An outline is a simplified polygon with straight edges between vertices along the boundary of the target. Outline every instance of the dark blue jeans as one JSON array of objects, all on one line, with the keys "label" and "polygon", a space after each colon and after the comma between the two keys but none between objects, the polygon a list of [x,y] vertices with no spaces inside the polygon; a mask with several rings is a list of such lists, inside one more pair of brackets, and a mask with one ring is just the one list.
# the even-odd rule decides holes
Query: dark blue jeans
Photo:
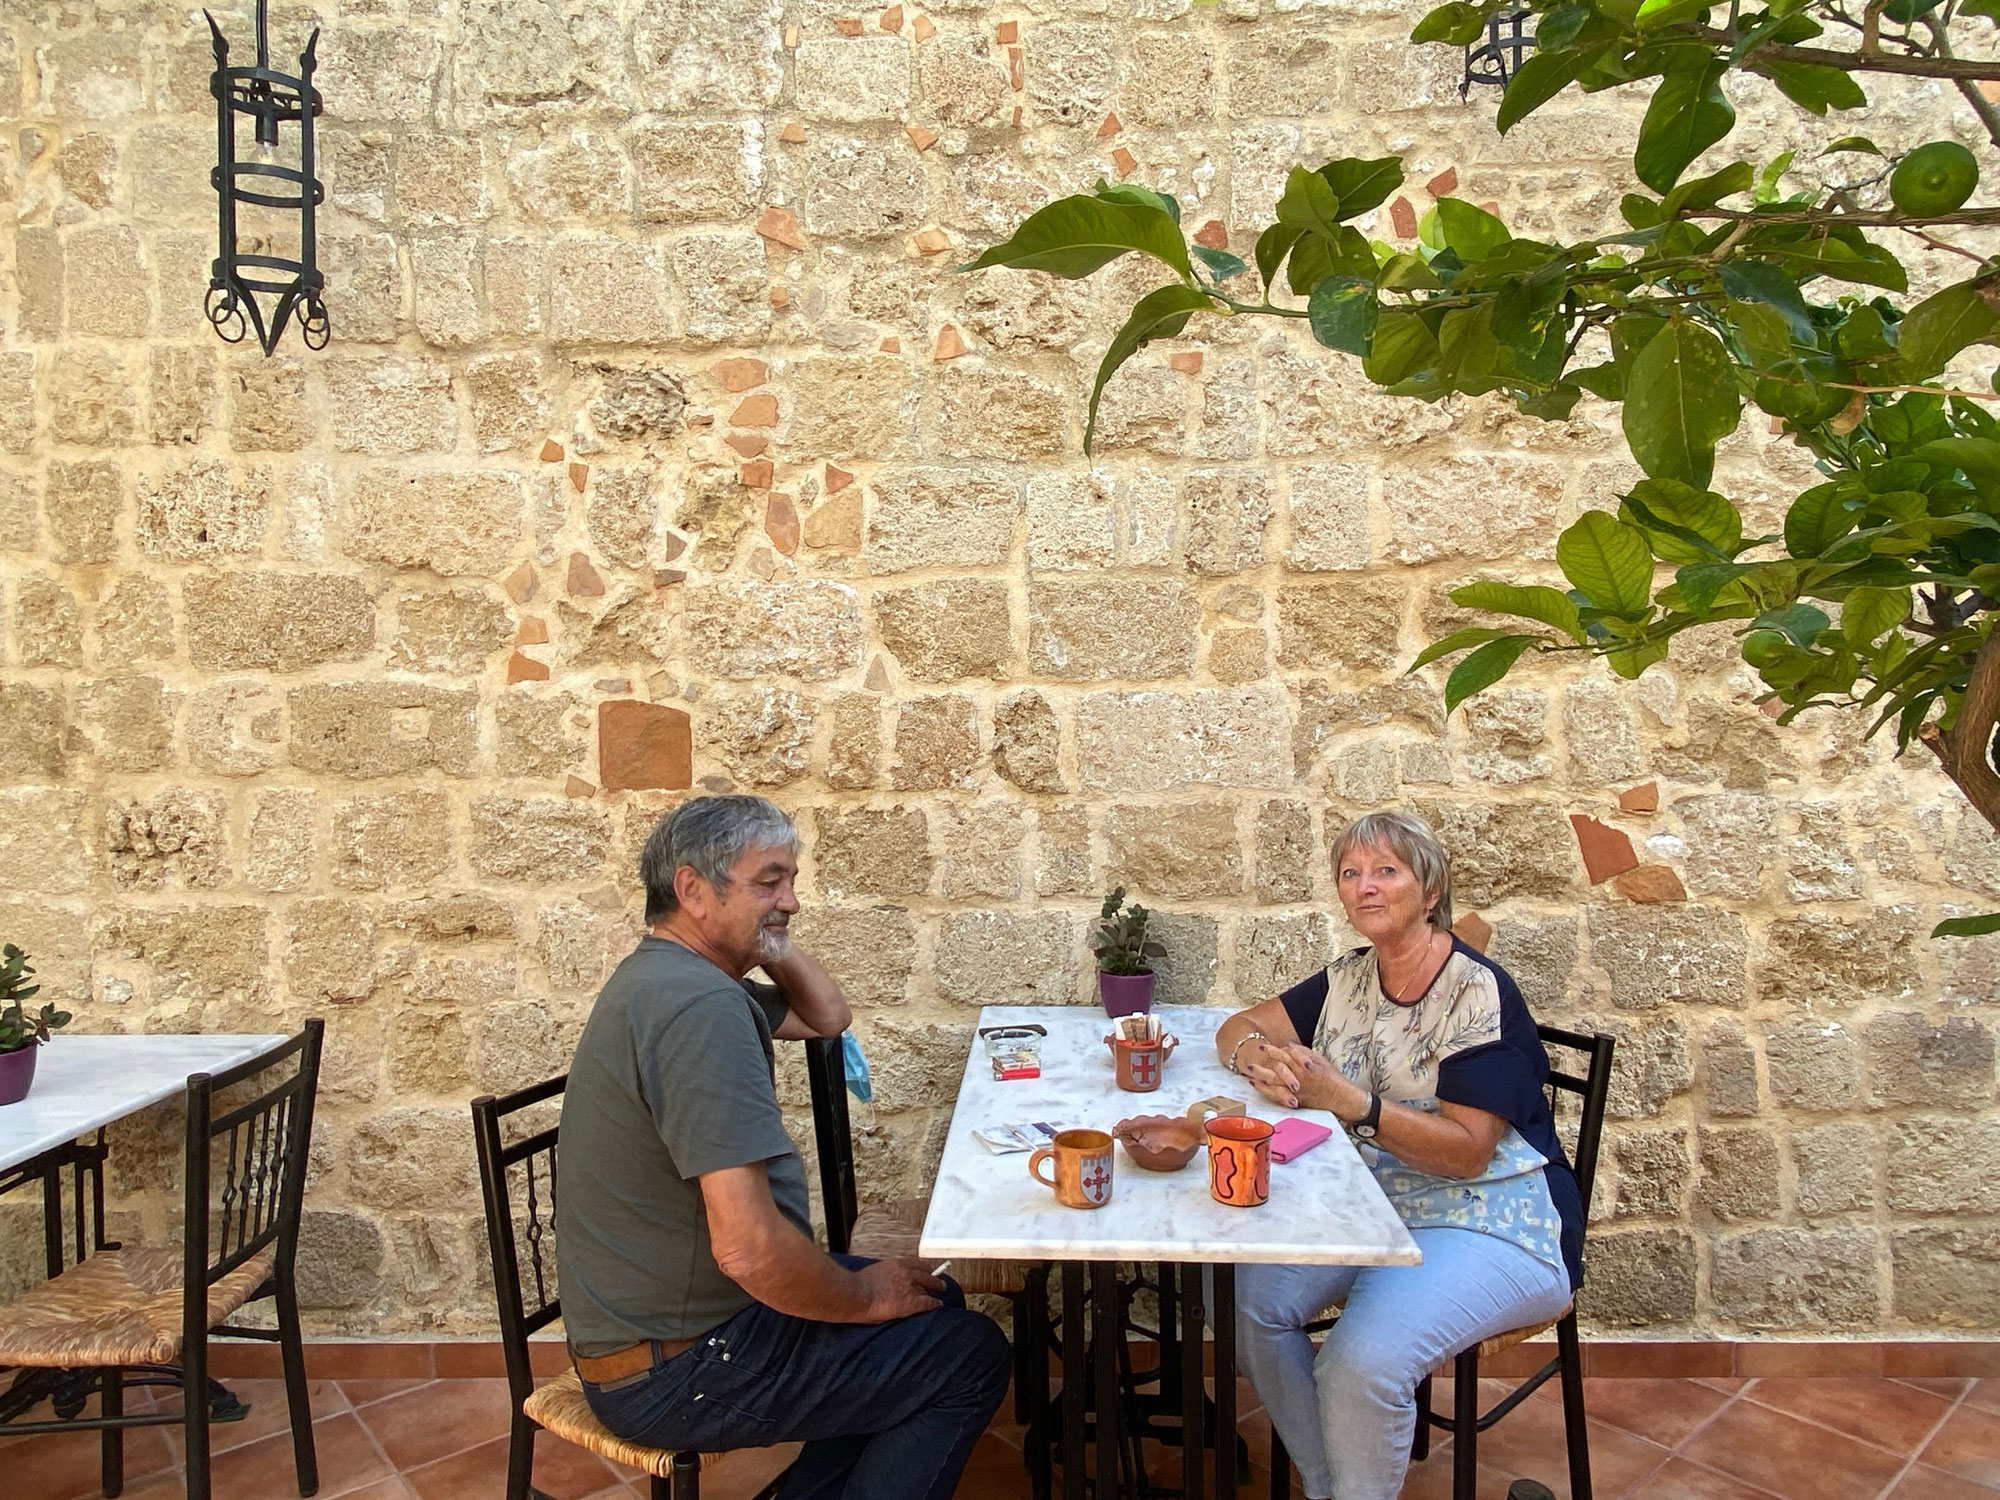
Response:
[{"label": "dark blue jeans", "polygon": [[[835,1324],[798,1319],[756,1303],[707,1333],[690,1349],[608,1389],[583,1382],[588,1403],[607,1429],[631,1442],[673,1450],[714,1451],[802,1440],[806,1447],[780,1487],[783,1500],[949,1500],[973,1447],[1005,1396],[1011,1359],[1005,1337],[992,1319],[966,1308],[961,1290],[947,1279],[948,1294],[936,1310],[881,1324]],[[835,1256],[852,1269],[869,1263],[863,1258]]]}]

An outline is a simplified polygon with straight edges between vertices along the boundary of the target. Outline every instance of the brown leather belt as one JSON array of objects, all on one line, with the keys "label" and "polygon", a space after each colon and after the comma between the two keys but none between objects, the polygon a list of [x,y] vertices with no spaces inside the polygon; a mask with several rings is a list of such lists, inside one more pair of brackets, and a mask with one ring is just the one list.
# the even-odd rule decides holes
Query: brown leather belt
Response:
[{"label": "brown leather belt", "polygon": [[657,1340],[643,1341],[611,1354],[592,1358],[581,1357],[570,1351],[571,1361],[580,1379],[596,1384],[606,1384],[642,1373],[652,1368],[656,1357],[663,1362],[685,1352],[698,1341],[693,1338],[675,1340]]}]

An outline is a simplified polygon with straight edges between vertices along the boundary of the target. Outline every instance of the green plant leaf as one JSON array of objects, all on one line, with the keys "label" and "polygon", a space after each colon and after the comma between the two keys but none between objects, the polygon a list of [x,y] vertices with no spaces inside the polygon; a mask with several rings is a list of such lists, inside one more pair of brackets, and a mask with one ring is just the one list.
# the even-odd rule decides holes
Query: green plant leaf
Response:
[{"label": "green plant leaf", "polygon": [[1776,157],[1759,172],[1753,194],[1753,200],[1760,208],[1778,203],[1781,197],[1780,186],[1782,178],[1795,160],[1796,152],[1788,150]]},{"label": "green plant leaf", "polygon": [[1415,312],[1391,309],[1381,312],[1370,349],[1364,363],[1364,371],[1370,380],[1385,386],[1393,385],[1423,370],[1434,368],[1442,358],[1438,341],[1422,318]]},{"label": "green plant leaf", "polygon": [[1702,562],[1682,567],[1676,572],[1676,584],[1682,607],[1693,616],[1706,616],[1721,591],[1734,581],[1758,570],[1763,564],[1747,563]]},{"label": "green plant leaf", "polygon": [[1746,162],[1734,162],[1712,174],[1680,184],[1661,200],[1658,209],[1660,220],[1672,219],[1685,209],[1697,209],[1713,207],[1726,197],[1752,190],[1754,180],[1751,167]]},{"label": "green plant leaf", "polygon": [[1094,438],[1094,427],[1102,391],[1114,372],[1149,341],[1179,335],[1195,311],[1213,311],[1216,305],[1208,295],[1196,288],[1182,285],[1168,285],[1155,290],[1139,300],[1127,320],[1114,337],[1098,369],[1089,402],[1085,449],[1089,454]]},{"label": "green plant leaf", "polygon": [[1796,281],[1784,268],[1770,262],[1755,260],[1730,260],[1719,269],[1725,294],[1739,301],[1761,303],[1774,308],[1784,315],[1794,335],[1804,342],[1811,343],[1815,335],[1814,325]]},{"label": "green plant leaf", "polygon": [[1678,479],[1705,489],[1712,474],[1715,445],[1736,428],[1741,406],[1731,362],[1717,337],[1694,322],[1676,319],[1646,345],[1631,365],[1622,416],[1623,429],[1635,457],[1650,477]]},{"label": "green plant leaf", "polygon": [[1846,110],[1864,107],[1867,103],[1865,92],[1847,71],[1835,67],[1776,60],[1760,57],[1753,60],[1752,70],[1768,77],[1792,101],[1815,116],[1824,116],[1829,108]]},{"label": "green plant leaf", "polygon": [[1484,15],[1480,7],[1457,0],[1428,12],[1411,31],[1410,40],[1416,43],[1441,42],[1456,46],[1469,46],[1483,34],[1485,27]]},{"label": "green plant leaf", "polygon": [[1448,677],[1445,691],[1447,715],[1468,698],[1503,678],[1524,651],[1539,640],[1533,635],[1506,635],[1480,646],[1456,666]]},{"label": "green plant leaf", "polygon": [[1156,208],[1166,213],[1179,225],[1182,210],[1176,197],[1133,183],[1111,184],[1101,178],[1094,184],[1093,195],[1103,201]]},{"label": "green plant leaf", "polygon": [[1028,217],[1009,239],[993,247],[959,269],[970,270],[1001,266],[1045,271],[1066,279],[1081,279],[1129,251],[1138,251],[1163,262],[1185,279],[1193,276],[1186,245],[1177,223],[1163,209],[1079,195],[1057,200]]},{"label": "green plant leaf", "polygon": [[1449,598],[1461,607],[1521,616],[1556,628],[1580,643],[1585,639],[1576,604],[1562,591],[1543,585],[1522,586],[1498,581],[1481,581],[1452,590]]},{"label": "green plant leaf", "polygon": [[2000,318],[1987,303],[1974,280],[1948,287],[1918,302],[1905,316],[1898,328],[1899,367],[1913,382],[1928,379],[1940,373],[1955,355],[1972,344],[1991,341],[2000,329]]},{"label": "green plant leaf", "polygon": [[1778,630],[1800,647],[1809,649],[1830,624],[1830,617],[1823,611],[1805,602],[1795,602],[1781,608],[1763,611],[1754,619],[1752,628]]},{"label": "green plant leaf", "polygon": [[1201,260],[1209,269],[1216,281],[1221,281],[1242,273],[1248,269],[1244,260],[1230,252],[1199,245],[1190,247],[1191,254]]},{"label": "green plant leaf", "polygon": [[1446,245],[1457,253],[1462,261],[1482,259],[1512,238],[1504,223],[1494,215],[1466,201],[1453,197],[1438,199],[1436,210]]},{"label": "green plant leaf", "polygon": [[1692,20],[1712,4],[1715,0],[1642,0],[1634,16],[1634,24],[1639,31]]},{"label": "green plant leaf", "polygon": [[1902,624],[1910,615],[1910,591],[1906,588],[1884,588],[1863,586],[1852,590],[1842,602],[1842,634],[1850,647],[1858,653],[1865,650],[1887,631]]},{"label": "green plant leaf", "polygon": [[1734,109],[1719,85],[1728,65],[1713,56],[1705,46],[1678,48],[1652,98],[1642,123],[1633,162],[1640,180],[1657,193],[1666,194],[1691,162],[1726,135],[1736,119]]},{"label": "green plant leaf", "polygon": [[1394,156],[1372,159],[1344,158],[1327,162],[1318,169],[1338,199],[1338,217],[1345,220],[1354,218],[1378,206],[1403,183],[1405,175],[1401,158]]},{"label": "green plant leaf", "polygon": [[1840,481],[1812,487],[1800,494],[1788,509],[1784,526],[1784,539],[1787,550],[1793,558],[1817,558],[1852,529],[1860,517],[1860,504],[1852,498],[1850,486]]},{"label": "green plant leaf", "polygon": [[1925,462],[1958,470],[1977,487],[1988,492],[2000,491],[2000,440],[1976,437],[1952,437],[1924,443],[1914,450],[1912,456]]},{"label": "green plant leaf", "polygon": [[1502,134],[1579,78],[1608,54],[1613,44],[1602,42],[1588,47],[1537,52],[1527,59],[1508,82],[1496,118],[1496,127]]},{"label": "green plant leaf", "polygon": [[1285,188],[1276,203],[1278,222],[1304,231],[1315,232],[1331,240],[1338,239],[1340,201],[1325,177],[1302,166],[1295,165],[1289,171]]},{"label": "green plant leaf", "polygon": [[[1951,937],[1971,937],[1989,934],[2000,930],[2000,913],[1989,913],[1976,916],[1945,919],[1936,924],[1931,933],[1932,938]],[[2000,0],[1995,0],[1996,5],[2000,5]]]},{"label": "green plant leaf", "polygon": [[1680,564],[1727,560],[1734,557],[1742,538],[1741,515],[1723,495],[1670,479],[1648,479],[1636,484],[1621,504],[1620,517],[1645,532],[1655,554],[1664,561]]},{"label": "green plant leaf", "polygon": [[[1867,136],[1851,135],[1839,139],[1827,146],[1820,154],[1822,156],[1840,153],[1860,153],[1871,154],[1879,157],[1885,154]],[[1992,0],[1996,4],[2000,4],[2000,0]]]},{"label": "green plant leaf", "polygon": [[1557,561],[1567,580],[1597,608],[1610,614],[1637,619],[1649,609],[1653,566],[1652,554],[1641,531],[1600,511],[1588,511],[1561,534],[1557,546]]},{"label": "green plant leaf", "polygon": [[1274,223],[1260,234],[1254,253],[1261,278],[1267,292],[1286,257],[1304,232],[1289,225]]},{"label": "green plant leaf", "polygon": [[1406,670],[1412,672],[1444,656],[1501,638],[1510,633],[1489,627],[1468,627],[1451,633],[1426,647]]},{"label": "green plant leaf", "polygon": [[1367,355],[1380,311],[1372,281],[1349,276],[1334,275],[1320,282],[1311,293],[1308,304],[1310,326],[1317,341],[1323,346],[1358,355]]}]

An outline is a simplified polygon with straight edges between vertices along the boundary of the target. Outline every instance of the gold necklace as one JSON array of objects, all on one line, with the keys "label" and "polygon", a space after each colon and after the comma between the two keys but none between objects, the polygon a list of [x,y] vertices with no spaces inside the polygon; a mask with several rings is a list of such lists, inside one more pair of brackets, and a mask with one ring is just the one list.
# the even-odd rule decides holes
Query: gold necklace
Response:
[{"label": "gold necklace", "polygon": [[1400,990],[1391,997],[1394,1003],[1401,1004],[1406,1003],[1408,992],[1417,978],[1422,976],[1428,964],[1429,953],[1434,949],[1435,931],[1427,940],[1423,955],[1411,977]]}]

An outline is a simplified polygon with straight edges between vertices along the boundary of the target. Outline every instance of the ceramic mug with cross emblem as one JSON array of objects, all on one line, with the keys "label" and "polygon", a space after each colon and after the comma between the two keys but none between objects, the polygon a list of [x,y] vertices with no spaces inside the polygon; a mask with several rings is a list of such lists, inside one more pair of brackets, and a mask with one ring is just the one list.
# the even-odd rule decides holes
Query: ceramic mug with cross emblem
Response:
[{"label": "ceramic mug with cross emblem", "polygon": [[[1051,1146],[1039,1148],[1030,1155],[1028,1169],[1035,1179],[1054,1190],[1058,1203],[1069,1208],[1096,1209],[1111,1201],[1113,1186],[1113,1136],[1094,1129],[1071,1129],[1057,1133]],[[1041,1175],[1040,1163],[1053,1158],[1054,1180]]]},{"label": "ceramic mug with cross emblem", "polygon": [[1243,1115],[1217,1115],[1206,1120],[1204,1127],[1209,1149],[1209,1182],[1212,1198],[1225,1205],[1248,1207],[1261,1205],[1268,1200],[1271,1168],[1270,1147],[1274,1127],[1270,1122]]},{"label": "ceramic mug with cross emblem", "polygon": [[1158,1089],[1162,1081],[1166,1062],[1178,1044],[1177,1037],[1164,1033],[1155,1040],[1130,1040],[1113,1035],[1104,1037],[1105,1043],[1112,1051],[1115,1062],[1115,1080],[1118,1088],[1125,1091],[1148,1092]]}]

